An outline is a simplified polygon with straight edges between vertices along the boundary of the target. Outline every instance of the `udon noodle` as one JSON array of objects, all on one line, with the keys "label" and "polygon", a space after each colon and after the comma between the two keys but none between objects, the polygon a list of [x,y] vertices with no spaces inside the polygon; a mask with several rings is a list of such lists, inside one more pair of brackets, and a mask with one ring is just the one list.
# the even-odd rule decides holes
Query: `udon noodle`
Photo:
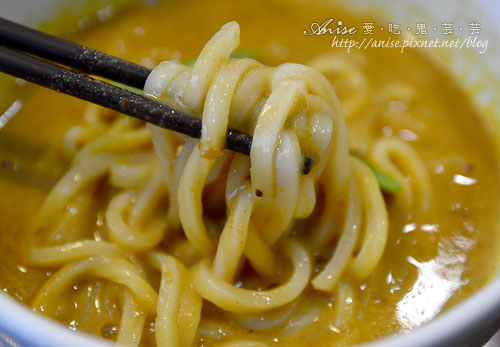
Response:
[{"label": "udon noodle", "polygon": [[[265,66],[253,59],[233,59],[229,56],[239,45],[239,25],[231,21],[209,40],[192,67],[167,60],[156,67],[147,80],[144,94],[202,118],[202,138],[196,140],[92,106],[87,109],[84,124],[71,128],[64,138],[64,153],[72,162],[71,167],[50,191],[33,223],[31,239],[26,250],[27,263],[57,269],[39,291],[33,303],[34,309],[54,318],[63,311],[57,299],[74,284],[89,279],[99,282],[99,293],[83,299],[90,304],[98,295],[103,303],[116,302],[105,314],[116,321],[116,342],[135,346],[143,341],[146,329],[153,331],[158,346],[189,346],[199,341],[220,340],[226,345],[262,345],[204,313],[203,308],[209,305],[239,326],[255,330],[278,329],[277,334],[290,334],[311,323],[326,304],[323,293],[336,297],[334,314],[338,327],[352,319],[352,287],[343,275],[362,280],[373,272],[383,254],[388,234],[388,216],[385,201],[374,174],[364,161],[350,155],[344,117],[332,86],[321,73],[340,69],[354,81],[357,96],[350,99],[345,111],[348,116],[355,113],[363,99],[364,77],[342,60],[318,57],[308,66],[288,63],[275,67]],[[379,139],[366,154],[366,159],[398,181],[403,189],[394,202],[404,208],[425,213],[432,201],[430,181],[425,167],[412,146],[397,139]],[[254,136],[250,157],[224,150],[227,127],[234,128]],[[98,229],[89,233],[86,222],[96,209],[105,211],[97,216]],[[303,156],[313,157],[315,163],[310,174],[302,174]],[[324,265],[315,266],[313,257],[328,256]]]}]

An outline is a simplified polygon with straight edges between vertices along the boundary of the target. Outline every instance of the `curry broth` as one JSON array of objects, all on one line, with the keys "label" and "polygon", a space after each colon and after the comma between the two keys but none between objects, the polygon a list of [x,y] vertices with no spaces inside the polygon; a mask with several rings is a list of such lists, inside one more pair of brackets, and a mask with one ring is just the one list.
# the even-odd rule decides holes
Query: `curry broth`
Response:
[{"label": "curry broth", "polygon": [[[340,329],[332,321],[335,298],[324,297],[326,308],[315,323],[294,336],[277,338],[272,332],[255,332],[241,331],[270,344],[277,342],[288,345],[314,344],[321,346],[333,343],[346,344],[358,343],[415,328],[431,319],[443,309],[462,300],[485,284],[497,270],[499,241],[497,228],[500,203],[498,156],[490,133],[469,99],[455,81],[417,50],[407,50],[403,55],[397,49],[369,49],[353,52],[350,57],[360,65],[371,91],[365,103],[348,122],[351,149],[361,152],[377,138],[383,136],[399,136],[409,141],[423,159],[431,175],[434,192],[432,208],[426,216],[408,215],[391,206],[391,197],[387,195],[390,221],[389,237],[384,255],[374,274],[364,282],[354,283],[356,304],[353,323]],[[146,5],[124,11],[114,18],[97,24],[72,38],[79,43],[151,67],[166,59],[185,60],[195,58],[204,43],[226,22],[236,19],[241,25],[241,49],[257,50],[259,61],[271,65],[287,62],[306,63],[319,54],[342,51],[330,47],[331,36],[304,36],[302,32],[309,29],[312,22],[322,22],[328,18],[342,19],[347,25],[360,27],[367,18],[354,16],[348,12],[317,3],[267,1],[237,2],[226,0],[216,0],[211,2],[187,0]],[[27,305],[50,274],[46,269],[24,266],[20,248],[29,222],[49,190],[68,165],[57,152],[65,130],[81,121],[86,103],[42,88],[25,85],[17,96],[22,102],[22,109],[0,132],[0,251],[3,255],[0,270],[0,288]],[[401,120],[409,114],[417,129],[406,129],[404,121],[389,127],[384,122],[387,105],[379,101],[377,92],[385,87],[402,84],[412,86],[413,97]],[[471,185],[461,185],[454,182],[456,175],[466,176],[478,181]],[[204,315],[217,315],[217,310],[210,306],[204,310]],[[81,325],[82,330],[93,330],[90,326]],[[374,36],[384,38],[379,32]]]}]

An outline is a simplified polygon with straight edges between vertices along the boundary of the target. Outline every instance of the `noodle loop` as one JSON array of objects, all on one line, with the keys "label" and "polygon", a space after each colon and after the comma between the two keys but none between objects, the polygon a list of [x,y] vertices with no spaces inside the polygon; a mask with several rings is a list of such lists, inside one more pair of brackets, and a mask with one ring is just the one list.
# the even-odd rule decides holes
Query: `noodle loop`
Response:
[{"label": "noodle loop", "polygon": [[[119,288],[121,320],[116,342],[137,345],[152,337],[158,346],[190,346],[206,338],[225,346],[263,346],[262,341],[242,339],[237,332],[247,324],[263,329],[289,322],[279,333],[291,335],[317,318],[326,304],[318,291],[327,292],[346,301],[352,288],[343,280],[346,274],[363,281],[373,272],[383,253],[388,235],[388,220],[385,202],[373,173],[365,163],[349,156],[346,127],[339,102],[329,81],[316,69],[298,64],[284,64],[274,68],[265,66],[253,59],[233,59],[229,56],[239,44],[239,25],[232,21],[210,38],[192,68],[171,60],[160,63],[147,78],[144,94],[202,119],[201,140],[193,139],[92,106],[86,110],[84,123],[69,130],[64,139],[64,155],[71,160],[71,168],[52,189],[36,216],[26,254],[27,263],[58,268],[37,294],[33,307],[51,314],[57,305],[57,296],[76,282],[96,280]],[[417,204],[423,211],[429,207],[431,197],[429,179],[425,168],[412,148],[393,139],[377,141],[369,153],[371,161],[402,184],[405,193],[399,198],[404,205]],[[234,128],[253,136],[250,157],[225,151],[227,128]],[[338,303],[338,325],[351,318],[351,304]],[[351,82],[365,89],[367,84],[354,67],[346,64]],[[216,328],[218,323],[207,313],[216,311],[233,318],[232,323]],[[348,113],[355,114],[365,95],[349,100]],[[314,165],[307,175],[301,174],[304,156],[313,157]],[[314,264],[313,255],[330,257],[323,265]],[[322,70],[329,70],[323,58],[313,63]]]}]

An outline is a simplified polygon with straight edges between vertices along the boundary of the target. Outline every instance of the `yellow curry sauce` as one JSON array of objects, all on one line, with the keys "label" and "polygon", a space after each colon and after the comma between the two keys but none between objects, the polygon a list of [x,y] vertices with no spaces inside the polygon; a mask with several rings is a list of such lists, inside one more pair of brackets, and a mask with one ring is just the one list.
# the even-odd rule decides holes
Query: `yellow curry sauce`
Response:
[{"label": "yellow curry sauce", "polygon": [[[340,331],[331,320],[333,304],[329,304],[316,322],[297,335],[274,342],[287,345],[314,344],[318,346],[353,344],[412,329],[435,317],[439,312],[462,300],[485,284],[497,270],[499,238],[497,226],[500,207],[498,156],[490,133],[469,99],[455,81],[419,51],[407,49],[402,55],[399,50],[380,48],[354,51],[349,56],[368,81],[368,94],[362,106],[348,120],[350,146],[353,151],[363,152],[377,137],[398,136],[412,145],[423,159],[432,177],[433,199],[431,210],[425,217],[408,214],[391,207],[391,195],[386,195],[390,220],[389,237],[384,255],[374,274],[362,283],[351,281],[355,288],[355,319]],[[271,65],[293,62],[305,64],[318,55],[327,53],[346,54],[344,49],[330,48],[332,36],[304,36],[303,31],[309,29],[312,22],[321,22],[332,17],[359,28],[366,19],[326,5],[258,0],[245,2],[217,0],[211,2],[187,0],[142,6],[122,11],[114,17],[81,32],[71,39],[88,46],[151,67],[166,59],[186,60],[195,58],[204,43],[226,22],[236,19],[241,25],[241,48],[257,52],[259,61]],[[47,270],[27,266],[22,262],[21,249],[28,224],[47,193],[67,166],[58,153],[62,137],[69,127],[81,121],[86,103],[42,88],[25,85],[16,96],[22,103],[21,111],[0,131],[0,249],[2,260],[0,267],[0,289],[28,305],[48,276]],[[335,76],[328,76],[337,88],[341,101],[357,92],[356,88],[346,91]],[[273,330],[255,335],[269,344],[273,344]],[[398,99],[384,100],[381,91],[395,89]],[[94,333],[92,325],[81,323],[80,328]]]}]

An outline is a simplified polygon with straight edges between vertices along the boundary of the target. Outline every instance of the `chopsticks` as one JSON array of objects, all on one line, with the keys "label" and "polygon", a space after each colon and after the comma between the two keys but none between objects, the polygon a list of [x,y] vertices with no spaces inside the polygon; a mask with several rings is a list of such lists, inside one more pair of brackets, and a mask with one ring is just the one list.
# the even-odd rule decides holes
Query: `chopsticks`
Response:
[{"label": "chopsticks", "polygon": [[[196,138],[201,138],[201,119],[143,96],[98,80],[81,73],[53,64],[38,57],[58,63],[85,73],[102,77],[142,90],[146,80],[151,71],[145,67],[106,54],[38,31],[4,19],[0,17],[0,71],[28,81],[114,110],[158,126]],[[226,148],[246,155],[250,155],[252,137],[230,128],[226,137]],[[313,163],[312,158],[304,156],[302,169],[304,174],[310,173]]]},{"label": "chopsticks", "polygon": [[83,72],[99,76],[131,86],[142,90],[147,78],[152,71],[147,68],[124,60],[77,44],[4,19],[0,17],[0,44],[29,53],[36,56],[77,69]]}]

